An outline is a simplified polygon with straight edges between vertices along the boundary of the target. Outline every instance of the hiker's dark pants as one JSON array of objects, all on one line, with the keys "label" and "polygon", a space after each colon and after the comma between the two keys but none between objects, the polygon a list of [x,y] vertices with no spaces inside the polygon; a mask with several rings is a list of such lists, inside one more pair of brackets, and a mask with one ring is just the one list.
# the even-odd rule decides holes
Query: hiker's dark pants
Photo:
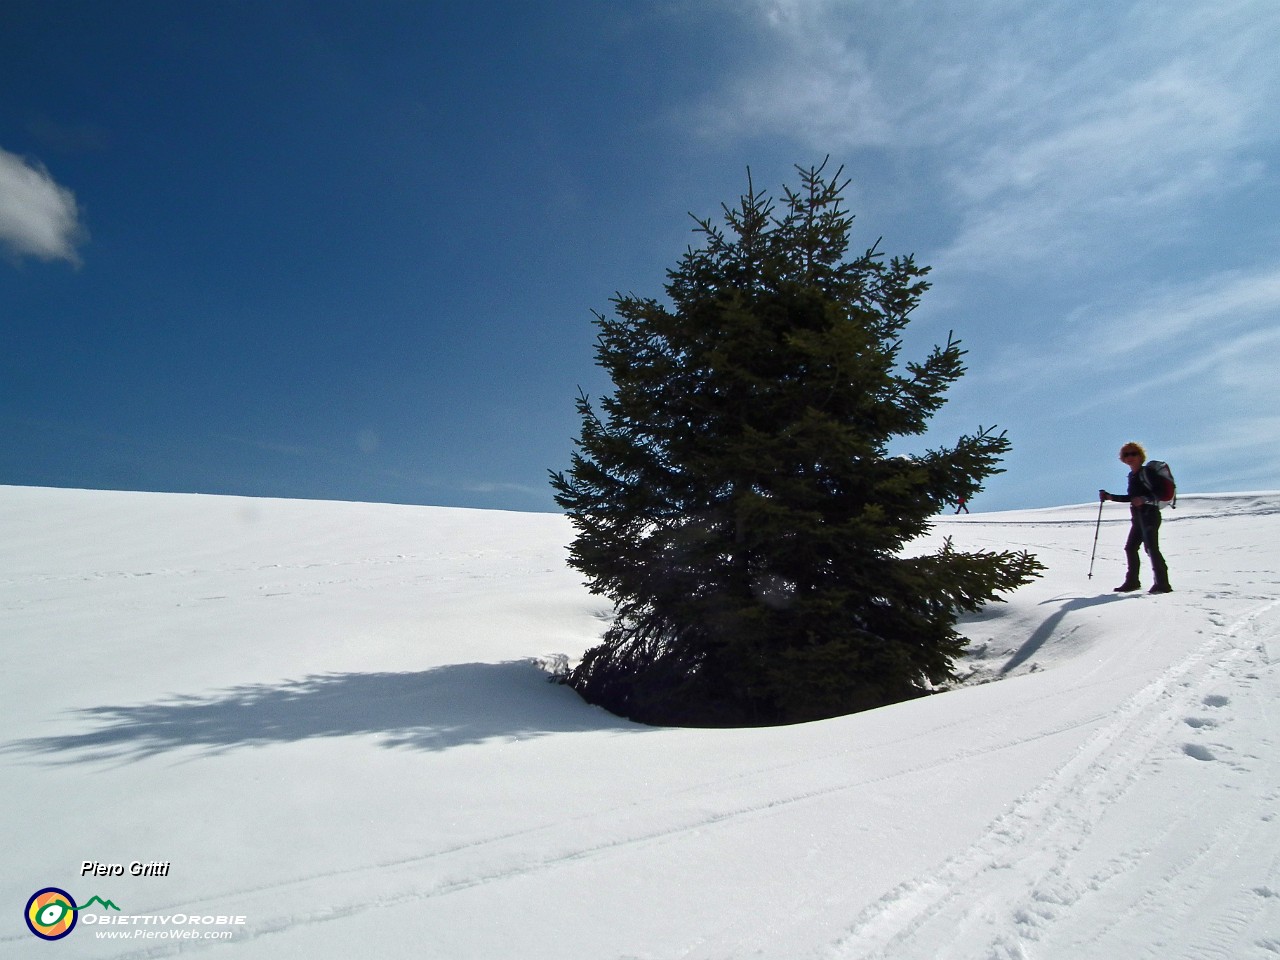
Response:
[{"label": "hiker's dark pants", "polygon": [[1139,548],[1144,547],[1151,561],[1156,585],[1168,586],[1168,572],[1166,563],[1160,551],[1158,539],[1161,517],[1159,507],[1152,505],[1145,505],[1138,507],[1131,507],[1131,527],[1125,547],[1127,562],[1127,582],[1139,583]]}]

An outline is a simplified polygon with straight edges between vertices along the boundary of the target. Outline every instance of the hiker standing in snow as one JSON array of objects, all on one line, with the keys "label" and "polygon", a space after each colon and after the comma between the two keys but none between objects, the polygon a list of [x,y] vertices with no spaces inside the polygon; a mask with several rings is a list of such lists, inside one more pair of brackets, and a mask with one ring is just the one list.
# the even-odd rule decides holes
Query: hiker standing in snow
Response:
[{"label": "hiker standing in snow", "polygon": [[1111,494],[1104,490],[1099,491],[1100,500],[1130,503],[1131,527],[1125,547],[1127,562],[1127,577],[1114,592],[1131,592],[1141,589],[1139,574],[1139,546],[1144,547],[1150,559],[1156,581],[1149,592],[1155,594],[1172,592],[1166,563],[1159,549],[1158,537],[1161,518],[1157,493],[1144,468],[1146,457],[1145,451],[1138,443],[1128,442],[1120,449],[1120,458],[1130,469],[1126,495]]}]

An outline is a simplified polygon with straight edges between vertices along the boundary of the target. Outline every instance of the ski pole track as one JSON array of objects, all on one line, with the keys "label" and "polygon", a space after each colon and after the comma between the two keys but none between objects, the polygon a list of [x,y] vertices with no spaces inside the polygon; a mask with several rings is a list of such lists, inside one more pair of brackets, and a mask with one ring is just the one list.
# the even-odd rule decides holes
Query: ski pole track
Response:
[{"label": "ski pole track", "polygon": [[[988,960],[1031,956],[1027,948],[1087,897],[1114,895],[1124,878],[1141,870],[1155,849],[1172,836],[1174,825],[1147,837],[1152,849],[1134,849],[1096,870],[1083,885],[1068,871],[1092,834],[1100,814],[1140,784],[1152,763],[1168,762],[1167,749],[1181,725],[1185,728],[1205,710],[1223,710],[1233,703],[1219,688],[1243,689],[1258,674],[1247,672],[1265,657],[1266,642],[1275,636],[1279,600],[1270,600],[1216,633],[1131,697],[1062,769],[1018,801],[1010,812],[997,819],[980,839],[933,874],[906,882],[867,908],[828,954],[833,958],[865,960],[918,957],[982,957]],[[1141,888],[1082,948],[1101,939],[1130,917],[1168,902],[1170,886],[1194,895],[1216,873],[1205,866],[1226,861],[1244,842],[1226,830],[1215,835],[1184,862],[1172,864],[1160,879],[1161,889]],[[1210,918],[1199,916],[1187,924],[1186,950],[1175,955],[1199,959],[1218,955],[1217,943],[1239,944],[1239,934],[1265,912],[1277,912],[1277,899],[1270,886],[1243,892],[1231,909]],[[1271,822],[1280,791],[1268,790],[1252,800],[1254,823]],[[1150,955],[1167,960],[1174,943]],[[1271,859],[1268,876],[1275,877],[1280,858]],[[1009,903],[1011,874],[1017,902]],[[1063,956],[1098,955],[1084,949]],[[1261,938],[1253,945],[1259,952],[1268,948]],[[1265,697],[1257,696],[1258,708],[1265,712]],[[1199,729],[1217,733],[1217,723]]]},{"label": "ski pole track", "polygon": [[[1179,900],[1202,902],[1222,893],[1226,868],[1250,841],[1263,839],[1222,830],[1165,864],[1159,872],[1159,884],[1148,884],[1138,868],[1170,841],[1175,841],[1187,831],[1189,816],[1183,816],[1160,828],[1151,842],[1114,859],[1116,869],[1098,874],[1096,890],[1108,897],[1109,911],[1091,916],[1097,928],[1069,937],[1069,949],[1062,951],[1069,956],[1110,956],[1107,940],[1123,939],[1123,928],[1129,923],[1140,923],[1144,915],[1161,912],[1163,923],[1157,941],[1133,945],[1133,956],[1149,957],[1153,960],[1204,960],[1215,957],[1239,959],[1246,929],[1274,906],[1267,902],[1268,887],[1228,890],[1229,902],[1210,915],[1194,909],[1173,917],[1167,913],[1168,891],[1179,890]],[[1267,873],[1274,876],[1277,864],[1274,857]]]}]

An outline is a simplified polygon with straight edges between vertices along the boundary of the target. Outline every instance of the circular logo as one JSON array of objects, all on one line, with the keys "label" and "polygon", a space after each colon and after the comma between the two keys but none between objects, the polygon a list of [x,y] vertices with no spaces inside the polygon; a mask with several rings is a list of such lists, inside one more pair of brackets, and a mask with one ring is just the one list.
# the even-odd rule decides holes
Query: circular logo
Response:
[{"label": "circular logo", "polygon": [[74,929],[78,917],[76,903],[70,894],[60,889],[49,887],[36,892],[29,900],[24,914],[27,926],[34,935],[45,940],[57,940],[66,936]]}]

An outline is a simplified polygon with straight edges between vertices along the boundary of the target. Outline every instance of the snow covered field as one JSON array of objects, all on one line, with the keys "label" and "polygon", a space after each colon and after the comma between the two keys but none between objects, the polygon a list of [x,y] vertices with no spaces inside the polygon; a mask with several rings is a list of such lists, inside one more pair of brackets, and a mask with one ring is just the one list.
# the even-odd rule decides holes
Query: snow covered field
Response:
[{"label": "snow covered field", "polygon": [[[1106,504],[1093,580],[1086,579],[1099,505],[940,518],[934,531],[964,547],[1031,548],[1048,567],[1048,575],[963,625],[973,644],[966,685],[936,697],[836,720],[784,728],[718,731],[640,728],[584,704],[534,664],[580,653],[600,635],[607,609],[563,562],[571,528],[560,516],[394,506],[0,487],[0,830],[0,957],[37,957],[421,958],[488,960],[975,958],[1280,958],[1280,493],[1184,496],[1161,532],[1175,594],[1118,596],[1127,510]],[[45,886],[64,889],[83,907],[65,940],[44,944],[26,929],[24,903]],[[84,862],[121,866],[125,876],[81,876]],[[168,864],[163,876],[129,876],[131,864]]]}]

